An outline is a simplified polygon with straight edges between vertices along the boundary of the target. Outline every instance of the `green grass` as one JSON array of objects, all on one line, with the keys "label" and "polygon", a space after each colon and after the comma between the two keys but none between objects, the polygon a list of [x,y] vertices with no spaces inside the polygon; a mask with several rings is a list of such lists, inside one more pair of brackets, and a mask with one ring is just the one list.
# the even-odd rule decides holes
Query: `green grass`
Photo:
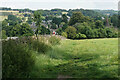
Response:
[{"label": "green grass", "polygon": [[79,40],[62,40],[60,45],[58,45],[54,46],[51,50],[44,54],[37,54],[36,52],[36,61],[35,66],[30,74],[30,77],[35,78],[57,78],[59,75],[68,76],[75,78],[118,78],[118,39],[116,38],[112,38],[110,39],[103,39]]}]

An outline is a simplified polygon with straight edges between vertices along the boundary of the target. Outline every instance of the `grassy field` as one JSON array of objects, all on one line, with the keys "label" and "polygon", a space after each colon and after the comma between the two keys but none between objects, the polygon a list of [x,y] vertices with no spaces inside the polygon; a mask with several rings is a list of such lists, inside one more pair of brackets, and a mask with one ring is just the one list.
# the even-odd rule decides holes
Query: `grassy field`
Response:
[{"label": "grassy field", "polygon": [[35,66],[30,74],[32,78],[56,78],[60,76],[65,77],[65,76],[75,78],[118,78],[118,40],[117,38],[114,38],[110,39],[100,39],[82,40],[62,40],[60,45],[57,45],[53,47],[53,49],[44,54],[40,53],[36,54],[37,58],[36,61]]}]

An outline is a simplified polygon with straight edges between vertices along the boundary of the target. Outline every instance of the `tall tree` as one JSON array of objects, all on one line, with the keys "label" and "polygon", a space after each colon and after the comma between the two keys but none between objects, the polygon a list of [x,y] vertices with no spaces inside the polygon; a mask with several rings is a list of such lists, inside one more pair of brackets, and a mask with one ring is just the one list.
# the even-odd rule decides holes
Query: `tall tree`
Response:
[{"label": "tall tree", "polygon": [[84,15],[80,12],[74,12],[72,15],[71,19],[70,17],[69,25],[74,25],[76,23],[83,23],[84,21]]},{"label": "tall tree", "polygon": [[65,22],[67,25],[68,21],[68,18],[66,14],[63,14],[62,17],[62,22]]},{"label": "tall tree", "polygon": [[34,21],[35,21],[37,26],[38,26],[35,33],[36,35],[37,38],[37,35],[40,31],[41,21],[42,23],[42,17],[40,12],[39,11],[35,11],[34,14]]},{"label": "tall tree", "polygon": [[54,23],[57,25],[58,25],[58,28],[62,20],[61,18],[54,17],[52,21]]}]

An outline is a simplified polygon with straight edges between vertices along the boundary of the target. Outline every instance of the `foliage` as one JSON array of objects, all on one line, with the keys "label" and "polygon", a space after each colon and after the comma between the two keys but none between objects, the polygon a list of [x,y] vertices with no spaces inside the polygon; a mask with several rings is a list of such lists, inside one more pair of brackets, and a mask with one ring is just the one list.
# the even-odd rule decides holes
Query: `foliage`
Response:
[{"label": "foliage", "polygon": [[86,35],[88,39],[94,38],[94,33],[92,29],[90,27],[88,30],[87,28],[85,35]]},{"label": "foliage", "polygon": [[54,23],[57,25],[58,25],[58,28],[62,20],[61,18],[54,17],[52,21]]},{"label": "foliage", "polygon": [[32,44],[32,46],[33,50],[34,50],[40,53],[44,53],[44,55],[46,51],[47,52],[50,48],[51,50],[51,46],[47,44],[46,43],[39,40],[33,40],[31,44]]},{"label": "foliage", "polygon": [[46,16],[45,19],[45,21],[52,20],[53,18],[53,16]]},{"label": "foliage", "polygon": [[3,78],[25,78],[29,77],[29,73],[34,65],[35,61],[35,56],[34,56],[32,51],[28,49],[28,47],[23,44],[19,44],[17,41],[13,40],[10,40],[6,41],[2,41],[2,53],[3,51],[2,58],[3,58],[2,63],[3,61],[2,68]]},{"label": "foliage", "polygon": [[65,22],[67,25],[68,21],[68,18],[66,14],[63,14],[62,17],[62,22]]},{"label": "foliage", "polygon": [[87,38],[85,34],[78,33],[80,34],[76,34],[76,39],[86,39]]},{"label": "foliage", "polygon": [[32,24],[33,20],[31,17],[28,17],[28,22],[27,20],[28,24]]},{"label": "foliage", "polygon": [[63,24],[62,30],[65,31],[65,30],[68,26],[68,24]]},{"label": "foliage", "polygon": [[34,15],[34,22],[35,20],[37,27],[38,25],[36,32],[35,30],[36,37],[39,32],[40,34],[40,28],[42,20],[42,17],[40,12],[39,11],[35,11],[33,17]]},{"label": "foliage", "polygon": [[[12,25],[8,25],[8,24],[7,20],[4,20],[2,24],[3,29],[2,27],[2,29],[6,31],[6,35],[9,37],[20,36],[32,36],[33,34],[33,32],[28,23],[24,23],[20,25],[21,24],[16,23],[18,24]],[[13,22],[14,22],[14,21],[13,20]]]},{"label": "foliage", "polygon": [[71,17],[69,23],[69,25],[73,25],[77,23],[89,22],[90,20],[90,18],[85,16],[80,12],[74,12]]},{"label": "foliage", "polygon": [[57,27],[55,23],[52,23],[51,25],[51,29],[57,29]]},{"label": "foliage", "polygon": [[35,21],[37,26],[40,26],[42,21],[42,17],[40,12],[39,11],[35,11],[34,14],[34,21]]},{"label": "foliage", "polygon": [[99,28],[98,31],[99,34],[98,34],[100,38],[106,38],[107,36],[106,30],[101,28]]},{"label": "foliage", "polygon": [[76,35],[76,28],[75,28],[71,26],[69,26],[65,31],[67,34],[67,38],[74,39]]},{"label": "foliage", "polygon": [[114,14],[115,15],[111,16],[111,21],[113,24],[113,26],[117,27],[118,25],[118,15]]},{"label": "foliage", "polygon": [[41,30],[40,34],[42,35],[46,34],[50,34],[50,30],[45,27],[46,26],[41,26]]},{"label": "foliage", "polygon": [[61,39],[60,38],[55,36],[51,36],[48,41],[49,41],[50,44],[54,46],[55,45],[61,44],[60,43]]},{"label": "foliage", "polygon": [[7,39],[6,32],[5,30],[2,30],[2,39]]},{"label": "foliage", "polygon": [[66,32],[62,32],[62,34],[61,35],[67,38],[67,33]]},{"label": "foliage", "polygon": [[[21,30],[22,27],[18,24],[16,25],[13,27],[12,26],[11,35],[14,36],[18,36],[22,35],[20,30]],[[25,27],[26,27],[26,26],[25,25]]]},{"label": "foliage", "polygon": [[8,15],[8,20],[15,21],[17,21],[17,17],[14,15]]},{"label": "foliage", "polygon": [[110,28],[106,28],[107,38],[118,37],[118,33],[116,33],[114,29]]},{"label": "foliage", "polygon": [[28,23],[24,23],[21,25],[20,34],[24,36],[24,35],[28,36],[32,36],[33,34],[33,32]]},{"label": "foliage", "polygon": [[104,27],[102,21],[98,20],[95,22],[96,28],[103,28]]},{"label": "foliage", "polygon": [[55,31],[60,35],[61,35],[63,31],[62,28],[59,28]]}]

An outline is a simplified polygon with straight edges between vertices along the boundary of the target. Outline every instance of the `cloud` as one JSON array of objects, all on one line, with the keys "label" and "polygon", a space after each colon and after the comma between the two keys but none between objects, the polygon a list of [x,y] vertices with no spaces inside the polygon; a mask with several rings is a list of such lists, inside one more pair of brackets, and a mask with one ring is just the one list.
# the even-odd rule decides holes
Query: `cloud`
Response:
[{"label": "cloud", "polygon": [[119,5],[117,5],[119,0],[1,0],[0,2],[0,6],[3,7],[5,7],[18,8],[18,9],[23,8],[38,9],[46,9],[57,8],[72,9],[78,8],[93,9],[116,9],[117,11],[117,6]]}]

